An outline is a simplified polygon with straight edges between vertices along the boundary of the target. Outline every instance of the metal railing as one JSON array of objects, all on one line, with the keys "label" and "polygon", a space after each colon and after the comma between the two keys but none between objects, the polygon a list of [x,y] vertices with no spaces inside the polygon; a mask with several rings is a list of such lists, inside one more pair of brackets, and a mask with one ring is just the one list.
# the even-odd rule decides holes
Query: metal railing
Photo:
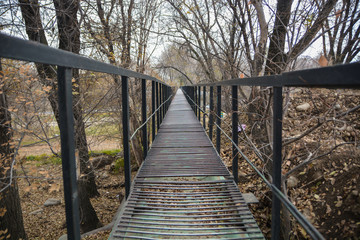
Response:
[{"label": "metal railing", "polygon": [[[200,122],[200,112],[203,112],[203,125],[205,129],[205,117],[208,115],[209,121],[209,137],[212,139],[215,114],[216,120],[216,149],[220,154],[220,136],[221,132],[231,140],[233,146],[232,153],[232,169],[235,182],[238,182],[238,155],[240,154],[250,165],[272,191],[271,239],[280,239],[280,213],[281,203],[285,206],[300,224],[313,239],[325,239],[318,231],[299,211],[288,199],[281,191],[282,137],[283,97],[282,95],[283,87],[336,88],[360,88],[360,62],[342,65],[284,73],[279,75],[230,80],[211,83],[200,84],[189,86],[183,86],[182,89]],[[269,182],[266,178],[246,156],[238,146],[238,86],[252,86],[273,87],[273,129],[272,182]],[[221,128],[221,86],[231,86],[232,92],[232,137],[228,136]],[[206,88],[209,87],[209,100],[210,114],[206,113]],[[214,115],[214,86],[217,88],[216,97],[217,108]],[[201,86],[203,89],[203,106],[201,109]]]},{"label": "metal railing", "polygon": [[[60,125],[61,149],[64,191],[68,239],[80,239],[80,225],[78,195],[76,173],[74,134],[74,126],[72,96],[72,69],[80,69],[116,75],[121,76],[122,100],[122,113],[124,164],[125,184],[126,198],[130,195],[131,181],[130,151],[129,109],[129,92],[128,94],[129,77],[141,80],[142,104],[141,112],[142,116],[142,126],[141,124],[144,158],[147,154],[149,142],[147,136],[147,128],[146,124],[151,118],[152,140],[153,142],[157,132],[168,108],[171,99],[172,91],[171,87],[159,80],[153,77],[77,55],[73,53],[49,47],[36,42],[29,41],[13,37],[0,33],[0,58],[5,58],[57,66],[58,96]],[[151,100],[152,112],[151,116],[147,119],[146,86],[146,81],[151,81]]]}]

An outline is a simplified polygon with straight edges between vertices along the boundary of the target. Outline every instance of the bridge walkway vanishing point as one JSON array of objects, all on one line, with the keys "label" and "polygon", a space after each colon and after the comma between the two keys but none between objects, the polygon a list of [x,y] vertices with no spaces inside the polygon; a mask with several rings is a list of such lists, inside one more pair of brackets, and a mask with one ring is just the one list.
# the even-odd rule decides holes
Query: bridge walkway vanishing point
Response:
[{"label": "bridge walkway vanishing point", "polygon": [[148,154],[133,183],[130,195],[122,208],[109,239],[263,239],[263,235],[259,229],[243,197],[229,172],[223,163],[196,117],[181,90],[178,90],[161,125],[155,140]]}]

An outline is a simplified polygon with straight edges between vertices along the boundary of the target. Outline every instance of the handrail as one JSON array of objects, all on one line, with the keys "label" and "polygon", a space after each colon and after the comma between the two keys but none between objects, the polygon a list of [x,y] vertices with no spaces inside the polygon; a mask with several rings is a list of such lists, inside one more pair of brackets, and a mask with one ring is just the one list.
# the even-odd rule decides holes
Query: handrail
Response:
[{"label": "handrail", "polygon": [[192,86],[230,86],[235,85],[273,87],[311,87],[316,88],[323,87],[344,88],[360,86],[360,78],[358,77],[360,74],[360,62],[356,62],[347,64],[318,68],[286,72],[278,75],[244,78],[238,78],[210,83],[203,83],[191,85]]},{"label": "handrail", "polygon": [[[80,240],[80,224],[78,195],[76,174],[73,107],[72,98],[72,69],[80,69],[117,75],[122,77],[118,83],[121,83],[122,99],[122,112],[123,140],[125,187],[125,198],[129,196],[131,188],[131,176],[129,135],[129,95],[128,86],[130,77],[136,80],[141,80],[141,112],[143,124],[135,132],[142,128],[143,146],[144,157],[146,156],[149,142],[147,138],[147,127],[145,126],[148,122],[147,118],[146,89],[146,80],[151,81],[151,104],[153,113],[151,114],[152,122],[152,142],[154,141],[156,134],[168,108],[172,93],[171,87],[165,83],[151,76],[101,62],[62,50],[53,48],[39,43],[10,36],[0,32],[0,58],[5,58],[25,61],[57,66],[59,117],[63,179],[67,229],[68,239]],[[157,124],[155,128],[155,120]]]},{"label": "handrail", "polygon": [[[206,87],[210,87],[210,105],[209,132],[212,132],[212,125],[217,126],[217,131],[216,136],[218,140],[221,132],[232,141],[233,149],[233,166],[234,180],[237,181],[237,176],[235,176],[237,169],[237,154],[240,153],[256,172],[265,182],[271,189],[273,193],[272,210],[272,239],[279,239],[280,235],[280,204],[283,203],[284,205],[313,239],[325,239],[317,230],[296,208],[281,192],[281,171],[282,129],[282,87],[289,87],[346,88],[360,88],[360,62],[348,64],[312,69],[289,72],[277,75],[260,77],[234,79],[212,83],[195,84],[190,86],[183,86],[182,89],[191,105],[195,106],[194,111],[200,117],[200,111],[204,113],[204,118],[207,113],[205,113],[206,99],[204,98],[203,103],[204,111],[200,105],[200,88],[203,87],[203,96],[206,92]],[[218,88],[217,96],[221,94],[221,86],[232,86],[233,111],[237,111],[237,103],[238,99],[237,86],[252,86],[273,87],[273,174],[273,180],[271,184],[242,152],[237,145],[237,131],[236,131],[238,123],[237,114],[233,114],[232,118],[233,130],[233,137],[228,136],[218,123],[214,123],[212,116],[213,114],[212,95],[214,86]],[[220,151],[220,141],[217,140],[216,147]],[[216,115],[219,119],[220,110],[218,109]],[[218,97],[218,106],[221,98]]]},{"label": "handrail", "polygon": [[0,56],[4,58],[33,62],[64,67],[73,68],[105,73],[150,80],[153,81],[168,85],[154,77],[116,66],[95,60],[63,50],[53,48],[37,42],[22,39],[10,36],[0,32]]}]

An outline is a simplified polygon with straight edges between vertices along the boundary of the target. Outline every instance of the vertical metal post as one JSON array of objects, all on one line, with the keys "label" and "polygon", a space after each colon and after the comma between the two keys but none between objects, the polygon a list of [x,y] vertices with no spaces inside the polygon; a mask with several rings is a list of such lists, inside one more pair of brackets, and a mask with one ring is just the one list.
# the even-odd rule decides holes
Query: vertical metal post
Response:
[{"label": "vertical metal post", "polygon": [[129,107],[128,86],[128,77],[124,76],[121,77],[122,83],[122,114],[123,136],[123,143],[124,161],[125,183],[125,195],[127,199],[130,193],[131,183],[131,176],[130,155],[129,134]]},{"label": "vertical metal post", "polygon": [[78,194],[76,174],[75,151],[73,110],[72,105],[72,69],[70,68],[58,67],[57,73],[58,79],[58,88],[59,110],[60,125],[61,147],[62,166],[64,191],[67,229],[67,234],[69,239],[80,240],[80,226],[79,209]]},{"label": "vertical metal post", "polygon": [[212,142],[213,130],[213,125],[214,121],[213,116],[214,107],[213,94],[213,86],[210,86],[209,101],[210,106],[209,123],[209,137]]},{"label": "vertical metal post", "polygon": [[[167,100],[169,98],[171,94],[171,89],[169,85],[167,88]],[[167,102],[167,107],[166,111],[168,111],[170,103],[170,101]]]},{"label": "vertical metal post", "polygon": [[[152,109],[152,114],[155,113],[156,107],[155,106],[155,94],[156,96],[155,91],[155,81],[152,81],[152,93],[151,97]],[[155,131],[156,126],[155,122],[156,118],[155,119],[156,114],[154,114],[152,117],[152,123],[151,127],[152,131],[152,143],[153,143],[155,139],[155,135],[156,129]]]},{"label": "vertical metal post", "polygon": [[196,114],[195,110],[196,112],[196,109],[194,105],[196,94],[195,87],[191,87],[191,96],[192,102],[191,103],[193,110]]},{"label": "vertical metal post", "polygon": [[[168,87],[168,96],[169,98],[172,94],[172,89],[169,85]],[[169,110],[170,104],[172,102],[169,101],[167,105],[167,112]]]},{"label": "vertical metal post", "polygon": [[[158,109],[159,105],[159,84],[160,83],[156,82],[156,109]],[[160,112],[158,111],[156,112],[157,120],[157,133],[160,127]]]},{"label": "vertical metal post", "polygon": [[206,131],[206,124],[205,126],[206,122],[206,113],[205,115],[206,111],[206,86],[203,86],[203,112],[204,110],[203,119],[203,126]]},{"label": "vertical metal post", "polygon": [[[147,118],[147,111],[146,86],[146,80],[144,79],[141,80],[142,86],[142,122],[143,124],[146,122]],[[146,123],[143,127],[142,132],[143,130],[143,151],[144,159],[146,158],[148,149],[147,129],[147,125]]]},{"label": "vertical metal post", "polygon": [[[273,181],[272,185],[281,190],[281,172],[282,150],[282,104],[283,100],[282,93],[282,87],[273,87],[273,92],[274,90],[273,97],[273,171],[272,175]],[[281,203],[274,193],[272,199],[272,210],[271,233],[271,240],[280,239],[281,220],[280,215]]]},{"label": "vertical metal post", "polygon": [[[164,103],[166,99],[166,88],[164,87],[167,87],[163,84],[162,86],[163,98],[162,102]],[[166,104],[164,104],[162,108],[163,116],[163,120],[165,117],[165,112]]]},{"label": "vertical metal post", "polygon": [[160,124],[162,123],[163,119],[162,105],[161,107],[163,96],[162,85],[163,84],[159,83],[159,106],[161,106],[159,110],[160,116]]},{"label": "vertical metal post", "polygon": [[197,103],[197,88],[195,85],[193,88],[194,93],[193,104],[193,109],[196,116],[197,118],[197,108],[195,104]]},{"label": "vertical metal post", "polygon": [[198,109],[198,121],[200,122],[201,115],[200,104],[201,100],[200,102],[201,98],[201,88],[200,86],[196,87],[198,88],[198,96],[197,103],[199,108]]},{"label": "vertical metal post", "polygon": [[221,126],[221,86],[217,86],[217,112],[216,123],[218,126],[216,132],[216,149],[219,154],[220,154],[221,144],[221,131],[219,127]]},{"label": "vertical metal post", "polygon": [[[238,86],[232,86],[232,139],[235,144],[238,145]],[[234,180],[237,184],[238,182],[238,152],[237,148],[233,145],[232,154],[233,159],[232,162],[232,169]]]}]

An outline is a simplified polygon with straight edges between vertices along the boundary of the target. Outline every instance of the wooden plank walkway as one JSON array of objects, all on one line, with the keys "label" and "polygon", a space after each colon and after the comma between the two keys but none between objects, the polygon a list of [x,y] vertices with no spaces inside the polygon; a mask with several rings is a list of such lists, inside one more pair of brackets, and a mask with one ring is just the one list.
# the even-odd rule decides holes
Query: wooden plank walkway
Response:
[{"label": "wooden plank walkway", "polygon": [[130,196],[121,211],[109,239],[264,239],[249,209],[226,167],[221,160],[185,98],[182,92],[178,90],[147,156],[135,179]]}]

